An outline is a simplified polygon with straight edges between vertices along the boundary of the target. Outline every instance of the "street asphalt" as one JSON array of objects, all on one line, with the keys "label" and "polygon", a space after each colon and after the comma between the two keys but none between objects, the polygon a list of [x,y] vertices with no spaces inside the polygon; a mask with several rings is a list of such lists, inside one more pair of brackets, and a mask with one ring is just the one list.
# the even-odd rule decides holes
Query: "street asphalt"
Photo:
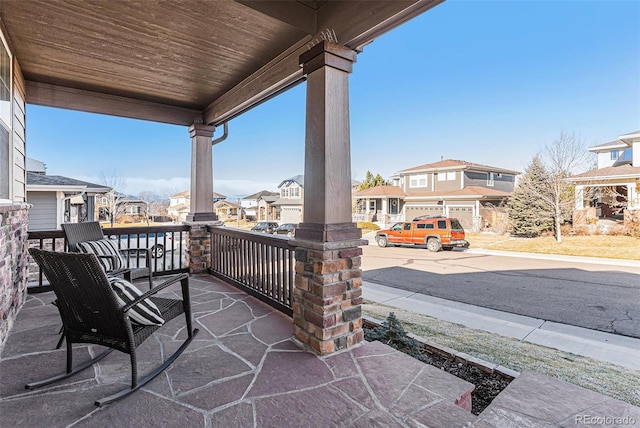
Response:
[{"label": "street asphalt", "polygon": [[[546,320],[533,317],[525,316],[422,294],[415,291],[400,289],[364,280],[363,295],[365,299],[421,314],[509,337],[616,364],[636,370],[640,370],[640,339]],[[549,256],[545,255],[488,251],[474,249],[467,252],[474,254],[492,254],[507,257],[542,258],[575,262],[592,263],[614,266],[640,267],[640,262],[620,260]]]}]

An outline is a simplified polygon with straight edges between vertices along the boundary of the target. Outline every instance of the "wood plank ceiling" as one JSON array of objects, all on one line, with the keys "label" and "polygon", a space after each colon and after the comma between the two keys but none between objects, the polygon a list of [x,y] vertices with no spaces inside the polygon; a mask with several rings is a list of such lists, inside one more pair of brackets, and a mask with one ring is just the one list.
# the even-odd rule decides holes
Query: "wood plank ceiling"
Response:
[{"label": "wood plank ceiling", "polygon": [[0,0],[0,23],[4,28],[8,44],[19,64],[27,84],[27,103],[45,105],[185,125],[197,122],[220,124],[302,79],[297,57],[326,29],[334,30],[340,43],[357,50],[381,34],[445,0],[337,1],[287,0],[283,1],[225,0]]}]

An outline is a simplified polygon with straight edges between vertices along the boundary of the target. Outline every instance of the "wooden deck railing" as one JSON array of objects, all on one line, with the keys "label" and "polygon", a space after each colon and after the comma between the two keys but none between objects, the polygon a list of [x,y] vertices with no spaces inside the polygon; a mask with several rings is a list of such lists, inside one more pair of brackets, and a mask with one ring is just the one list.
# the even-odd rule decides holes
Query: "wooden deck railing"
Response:
[{"label": "wooden deck railing", "polygon": [[[189,271],[186,262],[186,242],[188,235],[189,227],[182,225],[168,225],[166,226],[132,227],[112,228],[103,228],[104,236],[119,241],[120,247],[133,248],[149,248],[151,252],[151,264],[153,276],[169,275]],[[28,233],[29,247],[33,247],[58,251],[67,251],[67,247],[63,232],[59,230],[49,231],[32,231]],[[31,263],[29,267],[28,292],[34,293],[50,291],[50,287],[36,263]],[[125,260],[129,267],[144,266],[145,260],[143,252],[138,252],[133,257]]]},{"label": "wooden deck railing", "polygon": [[211,274],[233,284],[284,313],[291,316],[293,312],[292,307],[295,267],[295,248],[289,244],[289,239],[275,235],[247,231],[220,226],[213,226],[209,228],[211,235]]}]

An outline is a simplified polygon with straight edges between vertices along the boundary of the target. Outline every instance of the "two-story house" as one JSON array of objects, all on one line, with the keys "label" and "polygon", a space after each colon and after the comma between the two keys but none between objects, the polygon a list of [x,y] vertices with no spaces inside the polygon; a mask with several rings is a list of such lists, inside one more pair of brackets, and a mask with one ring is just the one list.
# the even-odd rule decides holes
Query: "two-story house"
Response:
[{"label": "two-story house", "polygon": [[[170,196],[170,203],[167,212],[168,216],[178,222],[184,222],[190,210],[190,190],[187,190]],[[213,192],[212,205],[219,201],[226,199],[226,196]]]},{"label": "two-story house", "polygon": [[279,185],[280,195],[279,199],[270,204],[280,210],[280,223],[291,223],[298,224],[302,222],[303,216],[304,188],[304,175],[299,175],[283,180]]},{"label": "two-story house", "polygon": [[259,208],[259,202],[265,200],[264,198],[270,199],[272,202],[276,200],[279,195],[279,192],[272,192],[265,190],[261,191],[253,194],[241,199],[240,203],[248,220],[268,220],[262,215],[260,215]]},{"label": "two-story house", "polygon": [[515,178],[520,172],[497,167],[478,164],[465,161],[448,159],[403,170],[392,177],[393,186],[380,186],[355,192],[353,196],[356,201],[356,217],[360,218],[364,214],[365,219],[385,225],[391,222],[409,220],[422,216],[448,216],[458,218],[466,229],[478,230],[492,220],[487,209],[500,205],[513,191],[515,184]]},{"label": "two-story house", "polygon": [[[640,193],[638,189],[640,185],[640,130],[626,134],[621,135],[618,140],[591,147],[587,150],[597,155],[597,169],[573,176],[567,180],[575,185],[575,199],[574,226],[582,224],[592,219],[623,216],[625,223],[633,218],[640,221]],[[623,208],[623,215],[615,215],[618,207]],[[613,192],[603,191],[608,188],[615,190]],[[613,198],[617,199],[614,204]]]}]

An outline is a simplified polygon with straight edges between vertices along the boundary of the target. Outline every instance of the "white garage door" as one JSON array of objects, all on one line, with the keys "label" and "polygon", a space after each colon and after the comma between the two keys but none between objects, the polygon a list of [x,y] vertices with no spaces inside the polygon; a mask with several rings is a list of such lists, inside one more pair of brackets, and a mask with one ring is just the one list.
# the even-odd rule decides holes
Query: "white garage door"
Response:
[{"label": "white garage door", "polygon": [[442,206],[436,206],[406,206],[406,213],[405,217],[406,221],[412,221],[414,218],[422,216],[439,216],[443,215]]},{"label": "white garage door", "polygon": [[471,230],[473,226],[473,207],[449,207],[449,217],[456,218],[460,221],[465,230]]}]

